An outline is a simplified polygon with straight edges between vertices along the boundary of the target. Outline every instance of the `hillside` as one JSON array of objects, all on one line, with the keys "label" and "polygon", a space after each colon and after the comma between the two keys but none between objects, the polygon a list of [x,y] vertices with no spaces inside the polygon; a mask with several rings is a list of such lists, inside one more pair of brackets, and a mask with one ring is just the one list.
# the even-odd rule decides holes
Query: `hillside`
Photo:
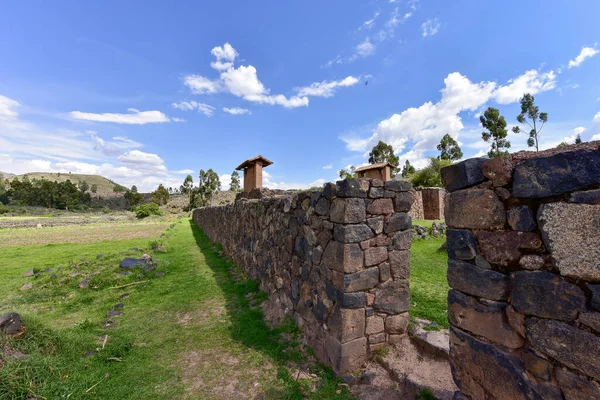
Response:
[{"label": "hillside", "polygon": [[16,176],[13,174],[4,174],[3,172],[5,178],[9,179],[9,181],[17,177],[21,180],[26,174],[30,180],[37,179],[44,179],[61,182],[68,180],[74,183],[78,183],[80,181],[86,181],[90,187],[96,183],[98,190],[95,194],[90,192],[92,197],[105,199],[117,197],[122,197],[124,193],[118,193],[113,190],[116,184],[116,183],[102,176],[98,175],[75,174],[69,173],[58,173],[38,172],[34,172]]},{"label": "hillside", "polygon": [[16,174],[7,173],[0,171],[0,175],[4,178],[6,179],[10,179],[14,177],[15,175]]}]

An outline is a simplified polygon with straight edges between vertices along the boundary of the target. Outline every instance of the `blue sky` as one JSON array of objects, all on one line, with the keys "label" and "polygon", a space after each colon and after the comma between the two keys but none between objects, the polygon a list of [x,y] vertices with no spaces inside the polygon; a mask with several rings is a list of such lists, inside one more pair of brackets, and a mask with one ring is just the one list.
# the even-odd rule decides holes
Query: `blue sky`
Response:
[{"label": "blue sky", "polygon": [[[392,144],[401,158],[422,167],[445,132],[459,139],[466,157],[487,152],[477,117],[488,106],[498,107],[511,126],[516,123],[519,97],[528,92],[534,94],[540,109],[549,113],[549,121],[542,132],[542,148],[551,147],[580,133],[584,140],[600,139],[600,30],[598,1],[439,1],[430,0],[198,2],[120,1],[0,2],[0,171],[16,173],[47,171],[102,174],[121,183],[151,190],[160,183],[177,187],[188,172],[196,179],[199,169],[215,169],[226,187],[231,171],[244,160],[261,153],[275,163],[266,170],[265,185],[275,188],[300,188],[335,180],[340,167],[365,163],[369,149],[380,139]],[[526,135],[509,135],[514,150],[526,149]]]}]

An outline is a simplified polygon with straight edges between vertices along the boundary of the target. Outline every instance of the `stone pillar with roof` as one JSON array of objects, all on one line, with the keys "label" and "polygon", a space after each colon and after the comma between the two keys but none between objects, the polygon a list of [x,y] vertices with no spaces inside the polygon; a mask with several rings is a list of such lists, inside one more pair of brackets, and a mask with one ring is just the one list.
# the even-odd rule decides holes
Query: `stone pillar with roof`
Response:
[{"label": "stone pillar with roof", "polygon": [[244,193],[249,193],[253,189],[258,188],[262,188],[262,169],[272,164],[272,162],[261,155],[258,155],[247,160],[240,164],[235,170],[244,170]]}]

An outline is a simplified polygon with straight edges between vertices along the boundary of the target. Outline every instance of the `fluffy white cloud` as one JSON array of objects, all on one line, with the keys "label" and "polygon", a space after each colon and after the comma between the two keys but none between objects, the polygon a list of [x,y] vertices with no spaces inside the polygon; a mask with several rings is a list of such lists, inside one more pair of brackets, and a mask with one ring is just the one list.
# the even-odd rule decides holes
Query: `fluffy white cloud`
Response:
[{"label": "fluffy white cloud", "polygon": [[323,165],[322,169],[328,170],[333,168],[333,165],[331,164],[329,164],[324,166]]},{"label": "fluffy white cloud", "polygon": [[422,36],[425,37],[432,36],[438,33],[439,30],[441,25],[440,24],[437,18],[433,19],[430,19],[424,22],[421,26],[422,32]]},{"label": "fluffy white cloud", "polygon": [[224,111],[230,114],[236,115],[251,114],[251,112],[247,109],[236,107],[230,108],[224,107],[223,110]]},{"label": "fluffy white cloud", "polygon": [[209,79],[199,75],[188,75],[184,77],[184,84],[191,89],[192,93],[199,94],[211,94],[219,92],[221,89],[220,85],[218,81],[213,81]]},{"label": "fluffy white cloud", "polygon": [[112,141],[108,141],[101,138],[97,136],[95,132],[91,132],[91,138],[95,143],[94,150],[100,151],[107,155],[115,155],[119,154],[128,149],[133,149],[142,147],[142,144],[126,137],[113,137]]},{"label": "fluffy white cloud", "polygon": [[329,81],[315,82],[309,86],[297,89],[299,96],[308,96],[329,97],[334,96],[336,88],[341,87],[347,87],[352,86],[358,83],[358,79],[352,76],[348,76],[342,80],[336,81]]},{"label": "fluffy white cloud", "polygon": [[128,108],[129,114],[107,113],[101,113],[101,114],[76,111],[71,111],[70,116],[75,119],[102,122],[109,122],[121,124],[137,124],[141,125],[149,123],[162,123],[171,121],[164,113],[155,110],[151,111],[140,111],[133,108]]},{"label": "fluffy white cloud", "polygon": [[552,71],[542,73],[537,70],[530,70],[516,78],[509,80],[507,85],[501,86],[498,88],[495,94],[495,100],[500,104],[507,104],[518,101],[525,93],[529,93],[533,95],[542,92],[554,89],[556,86],[556,74]]},{"label": "fluffy white cloud", "polygon": [[599,50],[594,47],[582,47],[582,49],[580,53],[575,58],[575,59],[569,61],[568,66],[568,68],[578,67],[580,65],[587,59],[592,57],[598,54]]},{"label": "fluffy white cloud", "polygon": [[600,112],[599,112],[596,114],[595,115],[593,119],[594,122],[600,122]]},{"label": "fluffy white cloud", "polygon": [[232,67],[235,59],[238,55],[237,51],[228,43],[226,43],[222,46],[215,47],[211,50],[211,54],[216,57],[216,62],[211,63],[211,67],[217,70],[226,70]]},{"label": "fluffy white cloud", "polygon": [[18,114],[16,110],[20,105],[17,101],[4,96],[0,95],[0,120],[13,120],[17,118]]},{"label": "fluffy white cloud", "polygon": [[350,58],[349,61],[354,61],[359,58],[364,58],[371,55],[375,53],[375,45],[371,41],[370,37],[367,37],[360,43],[355,46],[354,53]]}]

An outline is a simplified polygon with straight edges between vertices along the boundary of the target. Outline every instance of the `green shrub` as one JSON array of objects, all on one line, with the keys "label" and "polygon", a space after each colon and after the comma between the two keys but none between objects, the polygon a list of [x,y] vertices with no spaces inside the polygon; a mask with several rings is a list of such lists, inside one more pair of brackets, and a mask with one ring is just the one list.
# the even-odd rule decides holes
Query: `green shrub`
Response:
[{"label": "green shrub", "polygon": [[107,207],[103,209],[103,213],[106,214],[108,214],[112,211]]},{"label": "green shrub", "polygon": [[136,214],[136,217],[140,219],[145,218],[149,216],[154,215],[162,216],[163,214],[158,205],[154,203],[146,203],[148,204],[144,204],[134,207],[132,211]]}]

